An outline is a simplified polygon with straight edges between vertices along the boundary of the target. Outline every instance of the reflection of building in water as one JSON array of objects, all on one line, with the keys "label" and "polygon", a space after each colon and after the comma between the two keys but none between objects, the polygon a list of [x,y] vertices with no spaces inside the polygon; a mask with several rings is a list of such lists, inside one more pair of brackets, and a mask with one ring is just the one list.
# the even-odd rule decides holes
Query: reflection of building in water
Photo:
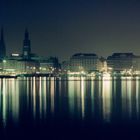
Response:
[{"label": "reflection of building in water", "polygon": [[12,80],[9,80],[9,84],[11,88],[9,88],[9,91],[8,91],[10,95],[8,96],[11,96],[11,100],[12,106],[11,104],[12,111],[13,112],[11,112],[13,117],[15,120],[16,122],[18,120],[19,114],[19,88],[18,84],[19,86],[18,82],[20,81],[14,79],[10,79]]},{"label": "reflection of building in water", "polygon": [[26,83],[27,81],[27,90],[25,92],[27,91],[26,95],[25,95],[27,99],[25,99],[27,102],[27,109],[30,109],[31,110],[31,114],[34,118],[35,120],[36,118],[41,119],[46,118],[47,104],[46,86],[46,77],[44,77],[40,78],[42,77],[37,78],[33,77],[29,79],[27,79]]},{"label": "reflection of building in water", "polygon": [[97,120],[99,121],[101,119],[102,109],[102,81],[98,80],[96,81],[91,81],[91,109],[92,117],[96,118],[94,119]]},{"label": "reflection of building in water", "polygon": [[82,119],[86,118],[85,117],[85,93],[86,95],[85,90],[85,83],[84,79],[81,79],[81,103],[82,115]]},{"label": "reflection of building in water", "polygon": [[74,116],[75,102],[75,93],[76,95],[74,85],[75,85],[74,81],[68,81],[68,98],[69,110],[70,116],[73,117]]},{"label": "reflection of building in water", "polygon": [[91,111],[93,115],[94,113],[94,105],[95,103],[94,104],[95,94],[94,92],[95,88],[95,84],[94,86],[95,82],[95,81],[92,80],[91,83]]},{"label": "reflection of building in water", "polygon": [[32,89],[33,101],[32,99],[33,103],[33,115],[35,119],[36,117],[36,105],[37,107],[36,100],[36,96],[37,98],[36,91],[36,87],[37,89],[36,84],[35,77],[33,77],[32,81],[33,79],[32,84]]},{"label": "reflection of building in water", "polygon": [[1,98],[2,103],[1,101],[2,111],[2,118],[4,127],[5,127],[8,119],[8,99],[7,101],[8,94],[7,96],[8,93],[6,91],[6,81],[7,80],[3,79],[1,81],[1,94],[2,100]]},{"label": "reflection of building in water", "polygon": [[18,121],[19,117],[19,88],[18,88],[19,86],[18,81],[15,79],[1,79],[0,82],[0,101],[1,101],[0,103],[2,115],[2,118],[1,118],[3,121],[3,126],[6,126],[7,121],[12,118],[13,121],[16,122]]},{"label": "reflection of building in water", "polygon": [[39,81],[39,115],[41,120],[44,116],[45,119],[46,115],[46,110],[47,106],[46,101],[46,77],[41,78],[40,76]]},{"label": "reflection of building in water", "polygon": [[69,81],[68,84],[68,101],[69,109],[70,117],[76,117],[82,119],[80,118],[84,119],[85,115],[85,93],[86,95],[85,90],[85,82],[87,82],[83,79],[80,80],[82,81]]},{"label": "reflection of building in water", "polygon": [[130,118],[131,118],[132,108],[132,100],[131,102],[132,98],[130,97],[132,97],[131,93],[132,95],[131,88],[132,90],[131,85],[132,84],[131,81],[122,81],[122,112],[123,118],[125,116],[126,118],[126,116]]},{"label": "reflection of building in water", "polygon": [[122,111],[123,119],[125,116],[125,120],[127,117],[127,119],[131,119],[137,116],[138,118],[139,116],[140,107],[139,109],[140,102],[139,101],[140,99],[139,90],[140,92],[139,81],[135,80],[137,81],[133,81],[129,80],[130,81],[122,81]]},{"label": "reflection of building in water", "polygon": [[109,81],[104,80],[106,81],[101,81],[103,82],[102,87],[103,85],[102,90],[102,107],[103,111],[102,109],[103,113],[102,111],[103,114],[103,117],[104,121],[108,121],[106,122],[110,121],[111,117],[112,109],[112,81],[108,80]]},{"label": "reflection of building in water", "polygon": [[138,119],[140,116],[140,104],[139,99],[140,101],[140,94],[139,93],[140,89],[139,82],[140,81],[136,80],[136,114]]},{"label": "reflection of building in water", "polygon": [[50,98],[51,102],[50,100],[51,104],[50,108],[51,106],[51,113],[54,114],[54,103],[55,105],[54,100],[55,96],[54,98],[55,94],[55,81],[52,79],[50,82],[50,96],[51,100]]}]

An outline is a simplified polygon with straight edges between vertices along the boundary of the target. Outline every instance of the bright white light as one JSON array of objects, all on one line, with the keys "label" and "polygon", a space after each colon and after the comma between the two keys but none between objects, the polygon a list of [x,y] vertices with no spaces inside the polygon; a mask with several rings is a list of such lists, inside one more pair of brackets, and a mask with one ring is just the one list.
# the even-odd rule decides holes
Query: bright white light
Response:
[{"label": "bright white light", "polygon": [[12,56],[16,56],[16,57],[20,55],[18,54],[12,54]]},{"label": "bright white light", "polygon": [[103,80],[106,80],[111,79],[111,74],[106,72],[107,73],[103,73]]},{"label": "bright white light", "polygon": [[6,63],[6,60],[3,60],[3,63]]}]

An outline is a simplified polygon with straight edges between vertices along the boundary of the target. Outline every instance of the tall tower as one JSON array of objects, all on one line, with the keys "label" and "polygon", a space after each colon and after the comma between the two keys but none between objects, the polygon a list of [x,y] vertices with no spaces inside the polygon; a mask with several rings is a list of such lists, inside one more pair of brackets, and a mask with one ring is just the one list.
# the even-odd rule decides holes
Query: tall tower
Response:
[{"label": "tall tower", "polygon": [[1,28],[1,32],[0,43],[0,59],[4,59],[2,58],[6,57],[6,49],[5,45],[4,38],[3,28]]},{"label": "tall tower", "polygon": [[31,56],[30,57],[31,53],[31,48],[30,43],[28,30],[26,28],[25,31],[23,43],[23,59],[29,60]]}]

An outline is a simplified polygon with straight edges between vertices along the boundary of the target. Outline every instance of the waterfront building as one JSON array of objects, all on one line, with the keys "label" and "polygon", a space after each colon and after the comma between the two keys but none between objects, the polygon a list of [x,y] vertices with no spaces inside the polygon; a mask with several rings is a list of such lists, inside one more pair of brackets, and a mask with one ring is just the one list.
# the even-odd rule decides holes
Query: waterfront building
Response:
[{"label": "waterfront building", "polygon": [[63,61],[61,65],[61,68],[63,72],[69,71],[70,69],[70,60],[66,61]]},{"label": "waterfront building", "polygon": [[3,72],[8,73],[17,73],[18,69],[18,65],[17,60],[11,59],[4,59],[3,58],[2,65]]},{"label": "waterfront building", "polygon": [[0,59],[2,59],[6,57],[6,50],[4,38],[3,28],[1,28],[1,32],[0,43]]},{"label": "waterfront building", "polygon": [[132,69],[135,71],[140,71],[140,56],[136,55],[133,57],[133,64]]},{"label": "waterfront building", "polygon": [[5,74],[16,74],[29,73],[27,74],[36,73],[38,70],[39,72],[39,63],[36,61],[32,60],[28,61],[21,59],[22,60],[11,59],[7,58],[9,59],[3,59],[0,63],[0,70]]},{"label": "waterfront building", "polygon": [[89,72],[96,71],[100,69],[100,61],[97,55],[93,53],[77,53],[73,55],[70,59],[70,71],[79,72],[84,71]]},{"label": "waterfront building", "polygon": [[29,61],[28,59],[28,61],[24,60],[18,60],[17,62],[18,68],[17,68],[20,73],[34,74],[35,73],[39,71],[39,65],[38,61],[32,60]]},{"label": "waterfront building", "polygon": [[40,64],[40,72],[42,73],[46,73],[44,72],[49,73],[53,73],[57,71],[60,67],[60,65],[57,58],[55,57],[48,57],[50,58],[40,60],[39,62]]},{"label": "waterfront building", "polygon": [[31,59],[37,61],[38,61],[39,65],[39,72],[44,74],[47,73],[52,73],[57,72],[60,68],[60,62],[59,64],[58,58],[54,57],[40,57],[34,54],[35,55],[32,55]]},{"label": "waterfront building", "polygon": [[3,33],[3,29],[1,29],[0,47],[0,74],[25,74],[42,73],[46,74],[49,73],[57,73],[60,69],[60,65],[58,59],[59,58],[53,57],[40,57],[35,54],[31,53],[31,45],[29,37],[29,33],[27,29],[25,31],[23,43],[23,49],[22,54],[16,53],[12,53],[10,56],[6,57],[6,51],[5,46]]},{"label": "waterfront building", "polygon": [[102,57],[98,60],[100,60],[98,66],[99,71],[101,72],[105,72],[109,71],[107,67],[107,60],[103,57]]},{"label": "waterfront building", "polygon": [[113,53],[111,57],[110,55],[107,59],[107,64],[110,69],[111,67],[113,71],[121,71],[128,70],[133,68],[133,63],[135,55],[132,53]]}]

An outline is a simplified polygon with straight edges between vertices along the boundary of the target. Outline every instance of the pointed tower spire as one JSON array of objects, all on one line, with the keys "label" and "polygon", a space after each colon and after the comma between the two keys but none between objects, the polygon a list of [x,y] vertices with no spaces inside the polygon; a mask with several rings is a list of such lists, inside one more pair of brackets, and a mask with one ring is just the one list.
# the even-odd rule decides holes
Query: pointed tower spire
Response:
[{"label": "pointed tower spire", "polygon": [[27,27],[25,30],[23,44],[23,59],[29,60],[30,59],[31,51],[30,42],[29,37],[29,33]]},{"label": "pointed tower spire", "polygon": [[5,39],[4,38],[3,27],[1,27],[1,41]]},{"label": "pointed tower spire", "polygon": [[4,34],[3,27],[1,27],[1,31],[0,35],[1,33],[0,42],[0,59],[4,59],[2,58],[6,57],[6,49],[4,39]]},{"label": "pointed tower spire", "polygon": [[25,30],[25,39],[28,40],[29,40],[29,33],[27,27]]}]

